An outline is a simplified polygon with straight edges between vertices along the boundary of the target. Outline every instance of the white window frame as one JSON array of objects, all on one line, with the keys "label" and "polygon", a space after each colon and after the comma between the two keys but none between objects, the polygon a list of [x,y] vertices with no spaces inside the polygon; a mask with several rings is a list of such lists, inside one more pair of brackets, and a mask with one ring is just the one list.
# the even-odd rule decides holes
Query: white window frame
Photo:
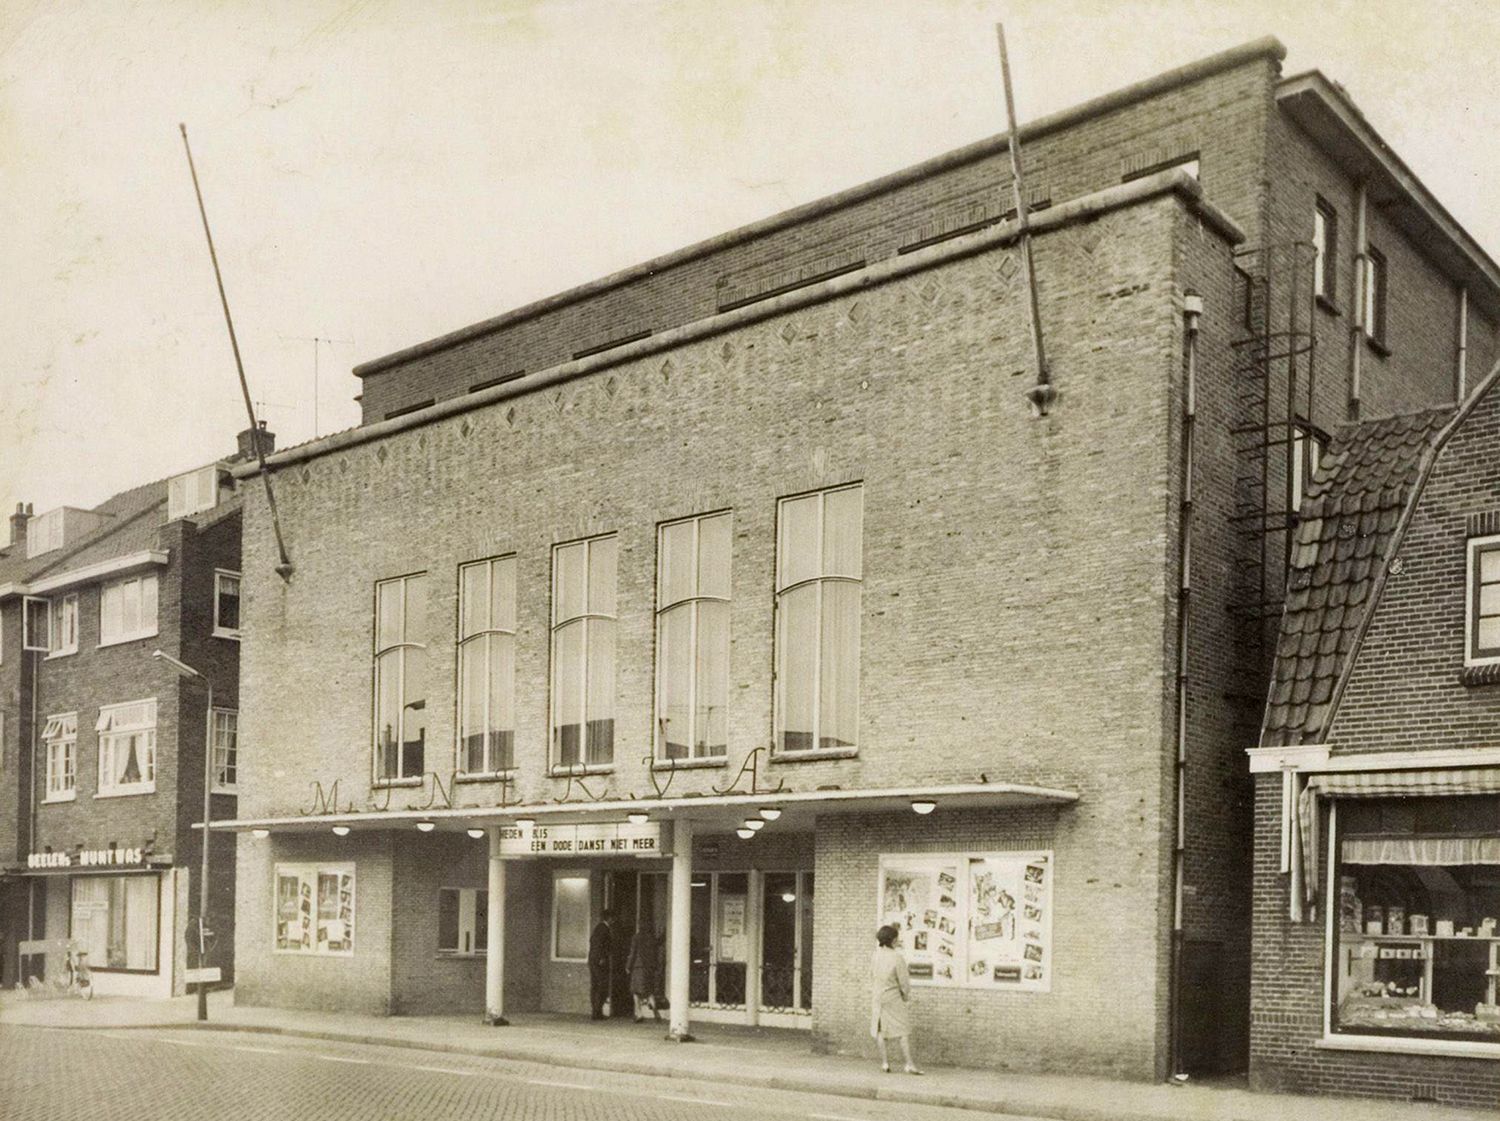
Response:
[{"label": "white window frame", "polygon": [[171,477],[168,481],[168,522],[214,508],[218,505],[219,465],[215,463]]},{"label": "white window frame", "polygon": [[1306,495],[1307,488],[1319,468],[1326,441],[1307,423],[1298,421],[1293,424],[1291,465],[1292,485],[1290,513],[1298,513]]},{"label": "white window frame", "polygon": [[[587,871],[573,870],[554,870],[552,880],[552,903],[549,930],[549,959],[554,962],[586,963],[588,959],[588,942],[591,937],[594,924],[593,913],[593,889],[592,878]],[[584,951],[582,956],[559,956],[558,949],[559,894],[557,889],[559,882],[564,880],[580,880],[587,886],[589,903],[585,925]]]},{"label": "white window frame", "polygon": [[1479,605],[1476,601],[1476,591],[1480,585],[1480,558],[1483,554],[1500,551],[1500,534],[1468,539],[1466,546],[1465,587],[1464,663],[1467,668],[1500,664],[1500,651],[1480,653],[1478,647],[1478,615]]},{"label": "white window frame", "polygon": [[42,555],[62,547],[65,537],[65,508],[59,507],[30,518],[27,524],[27,536],[26,555],[28,559]]},{"label": "white window frame", "polygon": [[46,654],[50,653],[52,642],[52,600],[45,597],[31,596],[22,596],[22,647],[24,651]]},{"label": "white window frame", "polygon": [[[158,632],[159,595],[160,591],[158,576],[153,572],[134,575],[106,583],[101,587],[99,614],[100,623],[98,648],[105,647],[155,636]],[[122,630],[115,634],[107,634],[108,602],[111,593],[117,593],[124,598],[130,585],[135,585],[137,628],[133,630],[123,630],[124,599],[121,603],[122,619]],[[146,603],[148,585],[151,590],[150,595],[151,608],[149,621],[147,620]]]},{"label": "white window frame", "polygon": [[51,618],[50,635],[51,646],[47,657],[56,658],[77,654],[79,646],[79,596],[77,592],[65,594],[55,599],[50,614]]},{"label": "white window frame", "polygon": [[[211,755],[213,770],[212,791],[218,793],[233,794],[237,792],[238,746],[238,710],[228,708],[216,707],[212,711],[212,721],[213,741],[211,747]],[[223,742],[222,735],[227,730],[227,743]]]},{"label": "white window frame", "polygon": [[[349,958],[354,956],[358,942],[357,882],[356,865],[352,862],[279,862],[273,865],[271,895],[272,901],[270,929],[271,948],[273,953],[287,955]],[[281,947],[277,945],[280,916],[280,886],[282,878],[297,878],[301,898],[301,887],[310,885],[310,926],[311,944],[306,947]],[[322,875],[338,875],[341,890],[344,876],[349,880],[349,903],[348,918],[335,920],[346,923],[348,948],[336,950],[327,949],[317,936],[321,919],[319,912],[320,901],[318,894]]]},{"label": "white window frame", "polygon": [[[458,915],[456,933],[458,941],[454,947],[445,947],[439,944],[436,950],[438,956],[448,958],[484,958],[487,954],[488,931],[486,929],[486,946],[478,946],[479,916],[487,914],[488,890],[484,888],[474,888],[445,886],[438,889],[438,905],[440,914],[443,894],[451,892],[457,896]],[[440,922],[437,935],[441,937]]]},{"label": "white window frame", "polygon": [[43,804],[74,801],[76,797],[77,729],[77,711],[48,715],[41,737],[45,752],[45,779]]},{"label": "white window frame", "polygon": [[[157,700],[153,697],[134,701],[102,706],[96,728],[98,735],[97,798],[115,797],[154,793],[155,787]],[[132,783],[116,783],[112,777],[114,754],[120,741],[138,735],[145,737],[140,747],[143,778]],[[139,706],[149,706],[150,720],[118,725],[114,722],[116,715]]]},{"label": "white window frame", "polygon": [[230,570],[216,569],[214,577],[213,602],[213,636],[238,641],[242,634],[240,626],[228,627],[223,624],[220,617],[220,604],[221,588],[225,581],[232,580],[235,584],[235,598],[240,602],[241,621],[243,617],[242,578],[240,573]]},{"label": "white window frame", "polygon": [[[417,582],[417,594],[425,596],[427,572],[423,571],[378,581],[375,590],[372,642],[374,649],[372,668],[371,772],[373,785],[384,786],[421,783],[425,777],[428,745],[424,740],[422,769],[414,774],[406,774],[404,768],[404,750],[407,714],[413,702],[407,699],[406,675],[408,651],[417,650],[426,655],[428,643],[409,640],[410,614],[408,608],[413,582]],[[398,676],[397,698],[399,703],[393,748],[398,762],[397,773],[389,776],[382,773],[379,717],[382,677],[384,672],[395,672]],[[399,640],[385,647],[380,647],[380,597],[382,588],[394,586],[400,589],[400,635]],[[431,697],[420,698],[425,708]],[[422,617],[431,627],[426,612]]]},{"label": "white window frame", "polygon": [[[732,602],[733,523],[731,511],[721,510],[659,524],[657,538],[657,595],[655,636],[656,650],[656,672],[654,737],[656,746],[654,756],[657,761],[682,763],[698,761],[719,761],[727,756],[727,742],[724,756],[699,751],[697,687],[700,646],[699,618],[702,603],[717,603],[729,608]],[[667,753],[668,730],[664,714],[666,706],[667,667],[662,656],[664,630],[670,615],[687,611],[690,622],[688,683],[690,726],[687,737],[688,755],[670,758]],[[701,567],[701,530],[704,522],[721,517],[730,523],[727,575],[731,594],[726,596],[704,594],[697,577]],[[661,562],[667,531],[686,524],[693,526],[692,538],[693,590],[691,595],[669,602],[665,602],[662,584],[663,566]],[[722,663],[725,668],[724,696],[726,707],[730,691],[728,687],[731,625],[725,629]],[[725,717],[727,741],[727,711]]]},{"label": "white window frame", "polygon": [[1361,326],[1366,338],[1381,347],[1388,347],[1388,318],[1389,259],[1375,246],[1368,246],[1362,259],[1361,308]]},{"label": "white window frame", "polygon": [[[580,773],[612,770],[614,765],[613,730],[608,760],[588,760],[588,734],[593,715],[589,705],[591,689],[591,643],[603,629],[615,647],[614,669],[615,683],[609,699],[608,717],[612,726],[617,718],[618,664],[618,534],[608,533],[554,545],[552,552],[552,604],[550,634],[550,667],[549,762],[552,773]],[[578,759],[572,763],[564,763],[561,758],[560,696],[562,692],[561,669],[558,654],[559,635],[571,627],[582,627],[580,662],[583,671],[581,681],[566,683],[578,690],[583,698],[582,719],[579,729]],[[559,585],[561,574],[559,559],[561,551],[582,546],[583,550],[583,611],[574,615],[560,618],[561,600]],[[615,549],[614,609],[610,612],[592,611],[593,590],[591,576],[593,550],[599,543],[612,542]]]},{"label": "white window frame", "polygon": [[[517,628],[516,584],[517,570],[516,554],[512,553],[460,565],[458,577],[459,601],[457,622],[458,654],[456,658],[455,772],[467,778],[492,778],[515,770],[514,743],[516,717],[514,668]],[[464,745],[465,679],[465,658],[474,651],[485,660],[484,732],[486,737],[484,767],[477,771],[468,771],[465,766],[467,752]],[[512,650],[510,729],[497,728],[488,686],[492,678],[491,665],[495,637],[509,640]],[[467,614],[465,600],[465,571],[484,568],[488,610],[484,626],[471,633],[465,633],[464,628]],[[494,584],[493,575],[496,565],[509,565],[511,572],[510,586],[512,599],[509,608],[511,624],[508,628],[496,625],[497,615],[492,593]],[[488,738],[492,730],[511,732],[511,760],[507,766],[497,767]]]},{"label": "white window frame", "polygon": [[[833,581],[853,583],[860,589],[861,609],[861,633],[855,652],[856,682],[861,669],[860,658],[863,635],[863,573],[864,529],[863,482],[857,482],[778,498],[776,533],[776,568],[773,627],[773,668],[774,680],[772,754],[784,758],[836,757],[856,754],[859,748],[860,708],[858,683],[855,689],[855,710],[852,716],[855,738],[852,745],[835,748],[818,747],[821,737],[821,668],[823,632],[822,591],[825,584]],[[816,613],[818,621],[817,657],[811,691],[813,703],[812,748],[785,751],[781,745],[784,733],[785,687],[786,679],[780,617],[783,599],[787,593],[810,584],[816,585],[818,592]],[[849,490],[859,491],[861,498],[860,547],[860,577],[824,573],[821,559],[824,550],[826,502],[828,495]],[[786,504],[815,496],[819,498],[817,545],[819,556],[819,574],[787,585],[782,584],[781,563],[783,549],[782,534],[786,525],[783,511]]]}]

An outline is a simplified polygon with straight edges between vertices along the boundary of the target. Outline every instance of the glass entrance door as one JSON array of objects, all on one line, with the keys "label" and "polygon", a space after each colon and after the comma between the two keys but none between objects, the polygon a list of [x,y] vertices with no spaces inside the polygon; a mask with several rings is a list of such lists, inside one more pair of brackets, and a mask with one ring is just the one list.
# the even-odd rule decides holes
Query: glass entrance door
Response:
[{"label": "glass entrance door", "polygon": [[745,1010],[751,922],[748,872],[714,872],[694,877],[692,890],[690,1000],[695,1007],[711,1010],[740,1011]]},{"label": "glass entrance door", "polygon": [[763,879],[760,985],[761,1022],[774,1024],[786,1017],[810,1016],[812,1005],[812,934],[814,874],[810,872],[766,872]]}]

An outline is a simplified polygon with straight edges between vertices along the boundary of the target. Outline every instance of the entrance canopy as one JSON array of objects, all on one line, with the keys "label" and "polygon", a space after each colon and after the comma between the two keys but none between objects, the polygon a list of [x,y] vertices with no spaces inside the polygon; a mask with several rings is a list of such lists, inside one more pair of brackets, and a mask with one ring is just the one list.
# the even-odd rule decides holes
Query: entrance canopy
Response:
[{"label": "entrance canopy", "polygon": [[546,802],[475,807],[432,807],[320,813],[213,821],[211,828],[225,831],[312,832],[327,829],[386,830],[430,823],[433,828],[447,830],[501,826],[526,821],[556,825],[630,821],[633,815],[645,814],[648,821],[692,820],[700,831],[734,830],[748,818],[768,822],[767,828],[806,830],[818,816],[853,813],[940,812],[953,809],[1016,806],[1062,806],[1079,800],[1077,791],[1020,784],[992,782],[911,787],[905,790],[883,789],[792,791],[589,801]]}]

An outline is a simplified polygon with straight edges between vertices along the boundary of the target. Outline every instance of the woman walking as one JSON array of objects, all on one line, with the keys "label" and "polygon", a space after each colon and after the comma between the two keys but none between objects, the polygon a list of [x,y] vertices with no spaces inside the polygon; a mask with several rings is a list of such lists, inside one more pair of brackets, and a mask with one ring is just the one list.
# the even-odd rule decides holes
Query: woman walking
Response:
[{"label": "woman walking", "polygon": [[871,963],[872,997],[871,1033],[877,1042],[882,1071],[890,1072],[886,1040],[899,1039],[908,1075],[924,1074],[913,1062],[909,1040],[910,1032],[909,1004],[910,1000],[910,983],[904,955],[895,947],[899,931],[894,925],[883,925],[876,933],[877,945]]},{"label": "woman walking", "polygon": [[649,1007],[653,1019],[659,1022],[660,1018],[656,1005],[655,995],[658,985],[658,949],[656,936],[648,919],[639,926],[633,936],[626,964],[629,975],[634,1007],[634,1022],[639,1023],[644,1020],[643,1010]]}]

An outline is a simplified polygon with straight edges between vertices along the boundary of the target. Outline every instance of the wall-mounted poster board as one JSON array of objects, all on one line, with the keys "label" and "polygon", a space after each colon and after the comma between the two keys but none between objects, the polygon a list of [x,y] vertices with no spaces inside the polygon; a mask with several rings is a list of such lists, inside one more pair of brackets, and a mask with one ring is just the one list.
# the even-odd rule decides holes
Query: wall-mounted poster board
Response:
[{"label": "wall-mounted poster board", "polygon": [[948,854],[886,854],[880,860],[878,922],[900,927],[900,948],[905,954],[914,984],[1050,991],[1053,857],[1051,852],[992,852]]}]

